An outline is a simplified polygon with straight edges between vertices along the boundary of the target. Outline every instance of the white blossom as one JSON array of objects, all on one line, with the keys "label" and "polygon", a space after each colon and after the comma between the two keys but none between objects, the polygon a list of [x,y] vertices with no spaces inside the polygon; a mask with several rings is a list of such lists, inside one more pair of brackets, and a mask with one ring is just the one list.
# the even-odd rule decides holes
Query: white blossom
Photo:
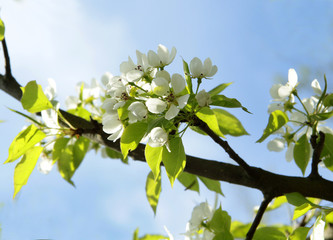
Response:
[{"label": "white blossom", "polygon": [[134,102],[128,107],[129,115],[129,122],[132,123],[143,120],[145,118],[146,118],[148,111],[145,105],[141,102]]},{"label": "white blossom", "polygon": [[41,173],[46,174],[47,174],[52,170],[53,166],[53,159],[52,159],[44,154],[43,152],[41,155],[41,159],[38,165],[38,169]]},{"label": "white blossom", "polygon": [[151,146],[152,147],[160,147],[166,144],[168,140],[168,134],[163,128],[159,127],[154,127],[149,134],[149,139],[147,144]]},{"label": "white blossom", "polygon": [[176,55],[176,51],[177,52],[175,47],[172,48],[171,53],[169,53],[169,51],[164,45],[160,44],[158,46],[157,53],[151,50],[148,53],[148,61],[151,66],[158,68],[160,67],[160,68],[168,65],[173,61]]},{"label": "white blossom", "polygon": [[282,86],[278,89],[278,94],[280,98],[285,98],[291,95],[292,91],[294,90],[296,86],[298,81],[298,77],[296,72],[295,69],[290,68],[288,72],[288,80],[287,84],[286,84]]},{"label": "white blossom", "polygon": [[146,101],[145,105],[147,106],[149,112],[156,114],[158,114],[164,112],[167,106],[167,104],[166,102],[161,100],[157,98],[150,98]]},{"label": "white blossom", "polygon": [[311,86],[313,90],[315,93],[316,94],[320,96],[321,96],[322,92],[320,85],[317,79],[314,79],[311,84]]},{"label": "white blossom", "polygon": [[211,103],[212,103],[210,94],[205,91],[206,90],[201,90],[195,97],[200,107],[210,106],[208,105]]},{"label": "white blossom", "polygon": [[212,62],[210,58],[206,58],[206,59],[203,64],[199,58],[196,57],[192,59],[190,63],[190,70],[192,77],[197,78],[204,78],[211,77],[216,74],[217,70],[217,66],[216,65],[212,65]]},{"label": "white blossom", "polygon": [[123,124],[122,123],[119,119],[118,114],[104,114],[102,121],[103,129],[103,131],[109,134],[111,134],[108,138],[108,140],[112,140],[115,141],[120,138],[124,130]]},{"label": "white blossom", "polygon": [[161,77],[156,77],[158,78],[153,79],[152,84],[152,89],[155,94],[159,96],[163,96],[168,94],[169,90],[169,82],[165,79]]}]

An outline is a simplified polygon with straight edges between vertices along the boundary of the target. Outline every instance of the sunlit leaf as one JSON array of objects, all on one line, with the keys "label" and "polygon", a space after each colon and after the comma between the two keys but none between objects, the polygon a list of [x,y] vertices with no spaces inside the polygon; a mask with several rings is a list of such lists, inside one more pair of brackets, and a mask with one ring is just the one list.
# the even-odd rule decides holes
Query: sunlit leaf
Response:
[{"label": "sunlit leaf", "polygon": [[242,105],[237,99],[233,98],[229,98],[223,95],[215,95],[211,97],[212,102],[210,105],[218,106],[222,107],[233,108],[243,108],[241,109],[247,112],[250,113],[247,108],[243,107]]},{"label": "sunlit leaf", "polygon": [[314,207],[310,205],[312,204],[306,203],[305,203],[301,205],[296,207],[294,211],[293,217],[292,220],[294,220],[305,214]]},{"label": "sunlit leaf", "polygon": [[256,141],[258,142],[262,142],[270,135],[279,129],[286,124],[289,120],[287,114],[281,111],[282,110],[277,110],[273,112],[272,112],[269,117],[268,123],[265,129],[263,134],[259,140]]},{"label": "sunlit leaf", "polygon": [[325,98],[324,97],[323,103],[326,107],[330,107],[333,106],[333,93],[328,94]]},{"label": "sunlit leaf", "polygon": [[146,194],[148,201],[154,212],[154,214],[156,214],[156,210],[161,190],[161,176],[160,174],[156,180],[155,181],[154,174],[151,172],[149,172],[146,182]]},{"label": "sunlit leaf", "polygon": [[219,127],[217,119],[214,112],[210,108],[206,107],[202,107],[196,114],[196,116],[201,120],[206,123],[211,130],[215,132],[214,133],[221,137],[225,137],[224,136]]},{"label": "sunlit leaf", "polygon": [[121,155],[123,154],[119,152],[110,148],[106,147],[105,150],[106,155],[110,158],[115,159],[121,159],[122,162],[126,164],[128,164],[128,157],[124,159],[123,155]]},{"label": "sunlit leaf", "polygon": [[311,147],[308,139],[307,138],[306,133],[299,138],[295,144],[293,152],[293,156],[295,161],[297,165],[301,170],[304,176],[306,168],[309,162],[311,156],[310,155]]},{"label": "sunlit leaf", "polygon": [[40,155],[43,150],[43,147],[38,146],[36,147],[30,148],[24,155],[20,162],[16,165],[14,172],[14,193],[13,198],[15,198],[16,194],[21,190],[22,186],[26,185],[27,182],[33,170],[34,169]]},{"label": "sunlit leaf", "polygon": [[248,231],[251,226],[251,223],[247,223],[247,224],[237,221],[233,221],[231,224],[230,231],[234,238],[241,238],[241,239],[245,238]]},{"label": "sunlit leaf", "polygon": [[34,146],[46,137],[45,133],[40,130],[34,125],[30,125],[29,127],[19,133],[15,138],[11,144],[9,148],[9,152],[7,160],[4,162],[6,163],[14,161],[24,154],[25,152]]},{"label": "sunlit leaf", "polygon": [[240,136],[244,135],[248,135],[248,134],[241,123],[235,116],[228,112],[222,109],[212,109],[217,119],[219,127],[221,131],[224,135]]},{"label": "sunlit leaf", "polygon": [[81,106],[80,106],[75,109],[71,109],[66,112],[68,112],[72,114],[80,117],[88,121],[90,121],[91,113],[87,110]]},{"label": "sunlit leaf", "polygon": [[253,240],[286,240],[286,238],[285,234],[278,229],[279,228],[273,227],[264,227],[257,229],[254,235]]},{"label": "sunlit leaf", "polygon": [[144,122],[138,122],[131,124],[126,127],[121,137],[120,143],[122,153],[125,158],[127,157],[129,151],[131,151],[135,150],[140,142],[144,136],[146,134],[148,125]]},{"label": "sunlit leaf", "polygon": [[315,120],[322,121],[326,120],[332,117],[333,115],[333,111],[329,111],[331,112],[320,113],[312,115],[309,117]]},{"label": "sunlit leaf", "polygon": [[186,157],[184,147],[181,138],[177,137],[175,137],[169,141],[169,146],[170,152],[164,145],[163,147],[162,156],[162,160],[167,173],[169,179],[172,187],[175,180],[185,167],[186,161]]},{"label": "sunlit leaf", "polygon": [[160,174],[160,165],[162,161],[163,147],[151,147],[151,146],[147,144],[145,148],[145,158],[148,165],[152,171],[154,175],[155,179],[157,179]]},{"label": "sunlit leaf", "polygon": [[221,189],[221,185],[219,181],[215,180],[214,180],[200,176],[198,176],[199,178],[208,189],[222,195],[223,196],[224,196]]},{"label": "sunlit leaf", "polygon": [[232,84],[232,82],[228,82],[230,83],[224,83],[217,86],[211,90],[209,92],[210,96],[214,96],[218,94],[228,87],[228,86]]},{"label": "sunlit leaf", "polygon": [[177,178],[181,184],[185,187],[185,190],[190,190],[195,191],[199,193],[199,183],[197,178],[198,177],[194,175],[186,172],[182,172]]},{"label": "sunlit leaf", "polygon": [[4,38],[5,30],[5,26],[3,21],[2,20],[1,18],[0,21],[0,40],[1,42]]},{"label": "sunlit leaf", "polygon": [[305,203],[314,204],[307,199],[301,194],[297,192],[294,192],[292,193],[285,194],[286,197],[289,204],[291,204],[297,207],[298,206],[300,206],[304,204]]},{"label": "sunlit leaf", "polygon": [[75,141],[73,148],[73,161],[75,170],[79,167],[87,152],[89,147],[90,141],[90,140],[81,136]]},{"label": "sunlit leaf", "polygon": [[216,210],[215,210],[214,214],[212,218],[209,222],[209,227],[216,233],[222,232],[223,233],[230,233],[231,219],[231,218],[227,212],[222,210],[221,207]]},{"label": "sunlit leaf", "polygon": [[21,100],[21,101],[23,108],[32,113],[40,112],[40,111],[52,108],[52,104],[51,103],[45,95],[41,86],[36,83],[36,81],[30,81],[25,87],[21,87],[23,94]]},{"label": "sunlit leaf", "polygon": [[311,228],[305,227],[300,227],[296,229],[295,229],[289,237],[289,239],[287,240],[306,240],[308,233],[310,229]]}]

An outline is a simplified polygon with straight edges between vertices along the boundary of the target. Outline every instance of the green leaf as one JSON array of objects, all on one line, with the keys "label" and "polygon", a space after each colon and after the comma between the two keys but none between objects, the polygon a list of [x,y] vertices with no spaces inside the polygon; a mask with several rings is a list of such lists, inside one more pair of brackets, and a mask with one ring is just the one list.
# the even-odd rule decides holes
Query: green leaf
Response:
[{"label": "green leaf", "polygon": [[296,207],[294,211],[293,217],[292,220],[294,220],[305,214],[314,207],[312,205],[308,203],[305,203],[301,205]]},{"label": "green leaf", "polygon": [[161,176],[160,174],[156,180],[155,181],[154,174],[150,171],[147,177],[146,184],[146,195],[149,203],[153,210],[155,215],[156,215],[156,210],[160,194],[161,190]]},{"label": "green leaf", "polygon": [[146,134],[148,125],[144,122],[138,122],[131,124],[126,127],[121,137],[120,142],[121,150],[124,157],[125,159],[127,156],[129,151],[131,151],[135,150],[145,134]]},{"label": "green leaf", "polygon": [[241,103],[236,99],[234,98],[229,98],[223,95],[215,95],[211,97],[212,102],[210,105],[218,106],[222,107],[233,108],[243,108],[241,109],[245,111],[249,113],[252,113],[248,111],[247,108],[243,107]]},{"label": "green leaf", "polygon": [[329,170],[333,171],[333,147],[332,149],[333,143],[333,135],[331,134],[325,134],[325,140],[323,149],[321,155],[321,160],[322,158],[325,165]]},{"label": "green leaf", "polygon": [[161,235],[157,235],[159,234],[155,235],[148,234],[144,235],[145,236],[139,238],[139,240],[169,240],[169,237],[168,237]]},{"label": "green leaf", "polygon": [[162,161],[163,147],[151,147],[151,146],[147,144],[145,148],[145,158],[147,162],[148,165],[152,171],[155,177],[155,181],[157,179],[160,174],[160,165]]},{"label": "green leaf", "polygon": [[125,105],[117,109],[118,117],[119,115],[119,120],[124,120],[128,118],[128,109],[129,105],[134,101],[129,100],[127,101],[126,101]]},{"label": "green leaf", "polygon": [[281,111],[282,110],[277,110],[273,112],[272,112],[269,117],[268,123],[265,129],[263,134],[260,139],[255,142],[262,142],[270,135],[279,129],[286,124],[289,120],[287,114]]},{"label": "green leaf", "polygon": [[28,119],[37,125],[42,126],[44,127],[45,125],[39,122],[35,119],[23,113],[13,109],[9,108],[8,109]]},{"label": "green leaf", "polygon": [[136,228],[136,229],[133,234],[133,240],[139,240],[138,234],[139,230],[139,228]]},{"label": "green leaf", "polygon": [[211,229],[216,233],[222,232],[223,233],[230,233],[231,219],[231,218],[227,212],[222,210],[220,206],[217,210],[216,209],[212,218],[209,222],[208,224],[210,228]]},{"label": "green leaf", "polygon": [[164,115],[163,117],[160,117],[152,120],[148,119],[150,120],[148,123],[147,133],[149,133],[153,128],[157,127],[161,127],[165,129],[167,129],[172,126],[170,126],[170,121],[165,119]]},{"label": "green leaf", "polygon": [[185,78],[187,84],[187,88],[188,88],[190,94],[193,94],[192,80],[190,75],[189,66],[188,68],[188,64],[183,58],[183,67]]},{"label": "green leaf", "polygon": [[278,229],[279,228],[273,227],[263,227],[261,228],[257,229],[254,235],[253,240],[286,240],[286,238],[285,234]]},{"label": "green leaf", "polygon": [[73,149],[73,145],[69,145],[68,143],[70,139],[68,138],[60,138],[58,139],[57,139],[54,145],[53,152],[52,154],[54,162],[57,161],[59,170],[60,173],[63,178],[72,185],[74,186],[74,184],[71,179],[74,173],[75,169],[74,162]]},{"label": "green leaf", "polygon": [[245,238],[247,233],[251,226],[251,224],[250,223],[246,224],[238,221],[233,221],[231,224],[230,231],[233,237],[237,239],[240,238]]},{"label": "green leaf", "polygon": [[202,107],[196,114],[196,116],[201,120],[206,123],[211,130],[215,132],[214,133],[221,137],[225,137],[224,136],[219,127],[219,125],[216,117],[214,111],[207,107]]},{"label": "green leaf", "polygon": [[71,109],[66,112],[68,112],[72,114],[80,117],[88,121],[90,121],[91,113],[87,110],[81,106],[80,106],[75,109]]},{"label": "green leaf", "polygon": [[332,211],[328,213],[325,218],[326,222],[328,222],[332,224],[333,222],[333,211]]},{"label": "green leaf", "polygon": [[184,147],[181,138],[177,137],[175,137],[169,141],[169,145],[170,153],[168,150],[165,145],[163,147],[162,156],[162,160],[167,173],[169,179],[172,187],[175,180],[183,170],[185,168],[186,162],[186,157]]},{"label": "green leaf", "polygon": [[221,233],[217,233],[212,240],[234,240],[234,239],[230,232],[225,232],[227,233],[223,232],[219,232]]},{"label": "green leaf", "polygon": [[190,190],[195,191],[199,193],[199,183],[197,178],[198,177],[194,175],[186,172],[182,172],[177,178],[180,183],[185,187],[185,190]]},{"label": "green leaf", "polygon": [[89,147],[90,141],[88,139],[81,136],[75,141],[73,148],[73,162],[75,171],[78,167],[79,167],[87,152]]},{"label": "green leaf", "polygon": [[303,205],[305,203],[313,204],[301,194],[297,192],[295,192],[286,194],[285,195],[289,204],[291,204],[297,207]]},{"label": "green leaf", "polygon": [[209,91],[209,93],[211,97],[216,95],[223,91],[225,89],[234,82],[228,82],[230,83],[225,83],[221,84]]},{"label": "green leaf", "polygon": [[124,159],[123,155],[119,152],[110,148],[106,147],[105,150],[106,155],[110,158],[115,159],[121,159],[122,162],[126,164],[128,164],[128,158],[126,158]]},{"label": "green leaf", "polygon": [[14,172],[14,192],[13,199],[21,189],[27,182],[33,170],[34,169],[40,155],[43,150],[43,147],[38,146],[36,147],[30,148],[24,155],[20,162],[16,165]]},{"label": "green leaf", "polygon": [[310,118],[315,119],[313,120],[323,121],[328,119],[332,117],[333,115],[333,111],[329,111],[331,112],[321,113],[315,114],[310,116]]},{"label": "green leaf", "polygon": [[21,87],[23,94],[21,99],[22,107],[31,113],[41,112],[40,111],[48,109],[53,107],[51,103],[45,95],[41,86],[36,83],[36,81],[30,81],[25,87]]},{"label": "green leaf", "polygon": [[333,93],[328,94],[324,99],[323,102],[324,106],[329,107],[333,106]]},{"label": "green leaf", "polygon": [[306,240],[308,233],[310,229],[311,228],[305,227],[300,227],[296,229],[295,229],[289,237],[288,240]]},{"label": "green leaf", "polygon": [[222,192],[220,182],[218,181],[203,177],[199,176],[198,176],[199,178],[206,187],[210,190],[222,195],[223,196],[225,195]]},{"label": "green leaf", "polygon": [[310,159],[310,155],[311,147],[306,135],[306,133],[299,138],[295,144],[293,152],[293,156],[295,161],[297,165],[301,170],[303,175],[305,174],[305,171]]},{"label": "green leaf", "polygon": [[0,19],[0,40],[1,42],[4,38],[5,30],[4,21],[3,23],[2,19]]},{"label": "green leaf", "polygon": [[239,136],[245,135],[249,135],[244,128],[239,120],[233,115],[226,111],[222,109],[212,109],[217,119],[219,127],[221,131],[224,135]]},{"label": "green leaf", "polygon": [[287,202],[287,200],[286,196],[281,196],[276,198],[275,198],[274,202],[271,204],[269,204],[266,210],[266,212],[269,211],[279,208],[280,206]]},{"label": "green leaf", "polygon": [[12,162],[14,161],[24,154],[28,150],[38,143],[43,139],[46,137],[45,133],[40,130],[34,125],[30,125],[29,127],[19,133],[15,138],[11,144],[9,148],[9,154],[7,159],[4,163]]}]

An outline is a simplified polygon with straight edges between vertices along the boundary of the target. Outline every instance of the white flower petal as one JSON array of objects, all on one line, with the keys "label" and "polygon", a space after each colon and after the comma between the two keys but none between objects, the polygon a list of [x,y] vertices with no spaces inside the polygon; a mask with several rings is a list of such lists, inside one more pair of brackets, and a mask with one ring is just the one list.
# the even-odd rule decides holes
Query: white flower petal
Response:
[{"label": "white flower petal", "polygon": [[177,116],[180,110],[179,109],[178,107],[173,104],[171,104],[170,108],[168,110],[165,115],[165,118],[168,120],[170,120]]},{"label": "white flower petal", "polygon": [[288,74],[288,81],[289,85],[293,88],[296,86],[298,79],[297,73],[296,73],[295,69],[291,69],[293,68],[289,69]]},{"label": "white flower petal", "polygon": [[185,88],[186,84],[185,80],[182,75],[175,73],[177,74],[173,74],[171,80],[171,85],[173,89],[173,91],[176,95],[183,91]]},{"label": "white flower petal", "polygon": [[129,81],[127,82],[132,82],[137,81],[143,76],[143,72],[138,70],[130,70],[130,71],[126,73],[126,79]]},{"label": "white flower petal", "polygon": [[281,86],[278,90],[278,94],[280,98],[284,98],[288,97],[291,93],[293,89],[290,85],[283,85],[285,86]]},{"label": "white flower petal", "polygon": [[196,57],[192,59],[190,63],[190,71],[193,77],[200,77],[201,73],[202,73],[203,67],[201,60],[198,58]]},{"label": "white flower petal", "polygon": [[153,79],[152,84],[152,88],[154,93],[160,96],[162,96],[166,95],[169,91],[169,84],[167,80],[163,78],[158,77],[158,78]]},{"label": "white flower petal", "polygon": [[148,53],[148,62],[151,66],[155,67],[159,67],[161,65],[159,56],[153,51],[151,49]]},{"label": "white flower petal", "polygon": [[207,76],[211,71],[212,69],[212,62],[210,58],[206,58],[203,65],[203,75]]},{"label": "white flower petal", "polygon": [[285,156],[287,161],[290,162],[293,160],[293,154],[294,144],[292,143],[290,143],[287,149]]},{"label": "white flower petal", "polygon": [[176,99],[179,107],[181,109],[185,107],[187,103],[190,96],[191,95],[187,94],[182,96],[181,96]]},{"label": "white flower petal", "polygon": [[311,84],[311,86],[315,93],[316,94],[320,96],[321,96],[322,92],[320,85],[317,79],[314,79]]},{"label": "white flower petal", "polygon": [[170,54],[169,59],[169,63],[167,64],[170,64],[174,59],[176,55],[177,51],[175,47],[173,47]]},{"label": "white flower petal", "polygon": [[146,105],[148,109],[149,112],[157,114],[161,113],[166,109],[167,105],[168,104],[159,99],[155,98],[151,98],[146,101]]},{"label": "white flower petal", "polygon": [[169,63],[169,52],[168,50],[164,45],[160,44],[158,46],[157,53],[160,60],[163,64],[164,65],[170,64]]},{"label": "white flower petal", "polygon": [[267,143],[267,147],[269,151],[272,151],[279,152],[283,150],[285,146],[285,140],[280,138],[276,138],[272,140]]},{"label": "white flower petal", "polygon": [[206,77],[211,77],[215,75],[218,69],[216,65],[213,65],[209,74],[206,75]]}]

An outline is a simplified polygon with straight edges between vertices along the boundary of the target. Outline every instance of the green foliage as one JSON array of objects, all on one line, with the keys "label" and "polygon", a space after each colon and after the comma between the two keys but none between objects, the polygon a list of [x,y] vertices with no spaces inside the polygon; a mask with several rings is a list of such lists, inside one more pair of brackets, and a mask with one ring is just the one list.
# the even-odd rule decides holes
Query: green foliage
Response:
[{"label": "green foliage", "polygon": [[256,141],[258,142],[263,142],[266,138],[279,129],[286,124],[289,120],[287,114],[285,113],[280,110],[275,110],[277,111],[272,112],[269,117],[268,123],[265,129],[263,134],[259,140]]},{"label": "green foliage", "polygon": [[221,137],[225,137],[224,136],[219,127],[218,121],[214,112],[214,111],[207,107],[202,107],[196,114],[196,116],[201,120],[206,123],[211,130],[215,132],[214,133]]},{"label": "green foliage", "polygon": [[244,223],[237,221],[233,221],[231,224],[230,231],[233,237],[237,239],[238,238],[245,238],[247,233],[251,226],[251,223]]},{"label": "green foliage", "polygon": [[285,234],[280,230],[276,227],[263,227],[258,229],[257,229],[254,235],[253,240],[285,240],[286,238]]},{"label": "green foliage", "polygon": [[186,190],[190,190],[195,191],[199,193],[199,183],[196,175],[190,174],[186,172],[181,172],[183,173],[179,174],[178,178],[177,178],[180,183],[184,186]]},{"label": "green foliage", "polygon": [[5,30],[5,26],[3,21],[2,20],[1,18],[0,21],[0,40],[1,42],[4,38]]},{"label": "green foliage", "polygon": [[13,199],[21,189],[27,182],[30,175],[35,167],[35,166],[40,155],[43,150],[43,147],[38,146],[30,148],[28,151],[26,151],[21,160],[16,166],[14,172],[14,192]]},{"label": "green foliage", "polygon": [[231,82],[227,83],[224,83],[217,86],[211,90],[210,89],[209,93],[211,97],[216,95],[223,91],[225,89],[230,85],[233,83]]},{"label": "green foliage", "polygon": [[329,107],[333,106],[333,93],[331,93],[327,95],[323,100],[323,102],[324,106]]},{"label": "green foliage", "polygon": [[299,138],[295,144],[293,155],[295,161],[297,165],[301,170],[303,175],[305,174],[305,171],[311,156],[310,155],[311,147],[306,135],[306,133]]},{"label": "green foliage", "polygon": [[222,211],[221,207],[215,211],[213,216],[211,220],[210,220],[208,224],[210,230],[211,228],[215,234],[215,238],[214,236],[213,240],[233,240],[233,237],[230,232],[231,220],[231,218],[226,211]]},{"label": "green foliage", "polygon": [[147,144],[145,148],[145,158],[147,162],[148,165],[152,171],[156,180],[160,174],[160,165],[162,161],[162,159],[163,151],[165,147],[151,147],[151,146]]},{"label": "green foliage", "polygon": [[333,143],[333,135],[331,134],[325,134],[325,140],[323,149],[321,155],[321,160],[322,158],[325,165],[329,170],[333,171],[333,147],[332,149]]},{"label": "green foliage", "polygon": [[161,176],[160,174],[156,180],[155,181],[154,174],[150,171],[147,177],[146,184],[146,195],[149,203],[153,210],[155,215],[156,215],[156,210],[160,194],[161,190]]},{"label": "green foliage", "polygon": [[214,180],[210,179],[200,176],[198,176],[199,178],[208,189],[222,195],[223,196],[224,196],[221,189],[221,185],[219,181]]},{"label": "green foliage", "polygon": [[233,98],[229,98],[223,95],[215,95],[211,97],[212,102],[211,105],[223,107],[230,108],[242,108],[243,111],[250,113],[247,108],[243,107],[242,105],[237,99]]},{"label": "green foliage", "polygon": [[302,216],[307,213],[307,212],[313,208],[311,204],[309,203],[305,203],[301,205],[296,207],[294,211],[293,217],[292,220],[294,220]]},{"label": "green foliage", "polygon": [[127,164],[128,162],[128,158],[126,157],[125,159],[121,153],[110,148],[106,147],[105,150],[106,155],[110,158],[115,159],[121,159],[122,162]]},{"label": "green foliage", "polygon": [[21,100],[22,105],[24,109],[25,109],[31,113],[34,113],[51,108],[52,108],[52,104],[51,103],[45,95],[41,86],[36,83],[36,81],[30,81],[25,87],[21,87],[23,94]]},{"label": "green foliage", "polygon": [[177,137],[172,139],[169,142],[169,151],[164,145],[163,147],[162,156],[162,160],[167,173],[169,179],[172,187],[175,180],[183,170],[185,167],[186,161],[186,157],[184,147],[181,138]]},{"label": "green foliage", "polygon": [[300,227],[296,229],[292,232],[292,233],[288,238],[288,240],[306,240],[308,233],[310,229],[311,228],[305,227]]},{"label": "green foliage", "polygon": [[122,153],[125,159],[127,156],[129,151],[131,151],[135,150],[142,139],[146,133],[148,125],[144,122],[138,122],[131,124],[126,127],[121,137],[120,144]]},{"label": "green foliage", "polygon": [[185,75],[185,79],[187,84],[187,88],[188,88],[190,94],[194,94],[193,93],[192,78],[191,78],[189,69],[188,64],[183,58],[183,70]]},{"label": "green foliage", "polygon": [[266,208],[266,212],[269,211],[274,210],[278,208],[283,205],[283,204],[287,202],[286,196],[282,196],[275,198],[273,203],[268,205],[267,210]]},{"label": "green foliage", "polygon": [[241,123],[235,116],[228,112],[222,109],[212,109],[217,119],[220,130],[224,135],[239,136],[245,135],[249,135],[246,131]]},{"label": "green foliage", "polygon": [[35,126],[34,125],[30,125],[29,127],[24,130],[21,131],[15,138],[11,144],[9,148],[9,152],[8,157],[5,163],[12,162],[14,161],[24,154],[31,148],[41,141],[43,139],[46,137],[45,133],[40,130]]},{"label": "green foliage", "polygon": [[133,240],[163,240],[161,239],[165,240],[169,240],[169,237],[168,237],[161,235],[155,235],[147,234],[142,237],[137,236],[139,235],[139,229],[137,228],[133,234]]},{"label": "green foliage", "polygon": [[81,106],[76,107],[78,108],[68,110],[68,112],[72,114],[82,118],[88,121],[90,121],[91,114],[90,113],[90,112]]}]

